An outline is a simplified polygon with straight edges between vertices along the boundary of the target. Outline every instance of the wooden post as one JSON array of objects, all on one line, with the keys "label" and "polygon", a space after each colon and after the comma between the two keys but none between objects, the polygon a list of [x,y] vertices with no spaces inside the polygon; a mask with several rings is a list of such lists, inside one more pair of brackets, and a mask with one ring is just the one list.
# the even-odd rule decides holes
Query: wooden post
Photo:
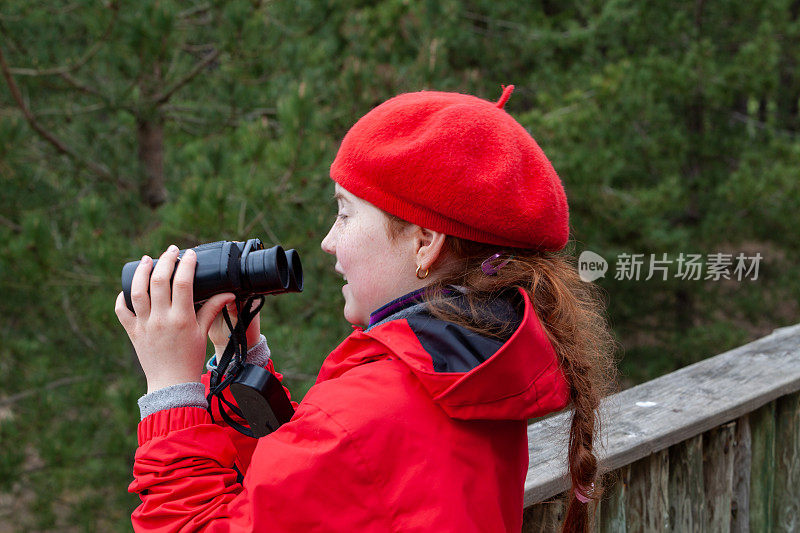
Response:
[{"label": "wooden post", "polygon": [[554,498],[541,502],[530,507],[523,512],[523,524],[522,533],[552,533],[560,531],[560,526],[563,520],[566,509],[566,496],[562,494]]},{"label": "wooden post", "polygon": [[699,531],[704,520],[704,512],[705,502],[703,480],[702,434],[694,437],[669,448],[669,530],[686,533]]},{"label": "wooden post", "polygon": [[774,494],[775,449],[775,402],[771,402],[750,414],[752,460],[751,465],[750,496],[750,510],[749,514],[750,530],[754,532],[770,531],[773,522],[772,515],[772,505]]},{"label": "wooden post", "polygon": [[630,466],[626,466],[607,476],[611,479],[608,483],[613,483],[607,490],[601,503],[599,517],[599,525],[598,530],[602,533],[627,533],[626,514],[626,502],[631,470]]},{"label": "wooden post", "polygon": [[664,531],[668,524],[668,493],[669,453],[667,449],[653,454],[632,464],[627,497],[627,509],[626,520],[628,532],[633,533],[655,531]]},{"label": "wooden post", "polygon": [[750,501],[751,455],[751,440],[750,417],[746,415],[737,420],[734,439],[734,445],[733,490],[731,504],[731,533],[748,533],[750,525],[749,517]]},{"label": "wooden post", "polygon": [[[594,502],[593,513],[591,517],[591,526],[590,531],[593,533],[601,533],[601,520],[602,504],[602,500]],[[603,497],[607,497],[607,493],[606,491],[610,488],[604,485],[603,490],[604,490]],[[608,482],[607,477],[604,481]]]},{"label": "wooden post", "polygon": [[736,424],[730,423],[709,431],[704,435],[703,446],[703,479],[705,495],[705,520],[700,523],[702,531],[720,531],[727,532],[731,530],[731,507],[734,475],[733,468],[733,461],[735,452],[734,443]]},{"label": "wooden post", "polygon": [[774,506],[773,510],[774,530],[778,532],[795,532],[800,531],[800,393],[796,393],[779,398],[776,402],[775,455],[776,466],[774,492]]}]

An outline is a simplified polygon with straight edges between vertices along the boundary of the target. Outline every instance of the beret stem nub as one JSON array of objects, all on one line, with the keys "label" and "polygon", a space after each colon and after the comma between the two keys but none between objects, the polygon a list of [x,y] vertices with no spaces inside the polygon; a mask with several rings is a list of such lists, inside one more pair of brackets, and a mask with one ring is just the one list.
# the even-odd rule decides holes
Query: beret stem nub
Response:
[{"label": "beret stem nub", "polygon": [[509,85],[507,86],[501,85],[503,92],[500,98],[496,104],[497,108],[503,109],[505,104],[508,100],[515,87],[514,85]]}]

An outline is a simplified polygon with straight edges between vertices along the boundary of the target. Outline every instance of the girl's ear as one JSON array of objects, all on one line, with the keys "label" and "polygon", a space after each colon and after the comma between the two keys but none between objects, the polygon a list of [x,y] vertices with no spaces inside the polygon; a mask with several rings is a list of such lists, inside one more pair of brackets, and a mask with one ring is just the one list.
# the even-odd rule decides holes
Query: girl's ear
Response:
[{"label": "girl's ear", "polygon": [[415,232],[416,259],[417,265],[424,270],[430,268],[444,252],[444,244],[447,236],[443,233],[423,228],[418,226]]}]

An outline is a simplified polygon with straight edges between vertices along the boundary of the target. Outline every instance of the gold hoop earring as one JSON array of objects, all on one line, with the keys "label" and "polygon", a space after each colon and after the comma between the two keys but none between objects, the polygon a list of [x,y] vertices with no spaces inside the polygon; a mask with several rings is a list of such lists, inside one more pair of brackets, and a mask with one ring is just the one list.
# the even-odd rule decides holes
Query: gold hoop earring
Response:
[{"label": "gold hoop earring", "polygon": [[426,279],[429,273],[429,269],[425,269],[423,274],[421,276],[420,271],[422,267],[423,266],[419,265],[416,270],[416,277],[419,279]]}]

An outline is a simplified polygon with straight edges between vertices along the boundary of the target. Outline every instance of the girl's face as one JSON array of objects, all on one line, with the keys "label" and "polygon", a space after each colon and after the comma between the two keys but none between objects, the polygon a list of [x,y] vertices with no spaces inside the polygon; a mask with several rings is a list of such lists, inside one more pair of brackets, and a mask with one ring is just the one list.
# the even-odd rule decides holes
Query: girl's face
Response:
[{"label": "girl's face", "polygon": [[346,284],[341,288],[345,299],[344,315],[347,321],[353,324],[368,324],[370,313],[392,300],[420,287],[421,283],[416,279],[416,249],[412,238],[402,234],[393,240],[388,237],[385,214],[373,205],[355,196],[336,183],[335,195],[338,205],[337,218],[321,244],[322,250],[336,256],[335,270],[344,277]]}]

